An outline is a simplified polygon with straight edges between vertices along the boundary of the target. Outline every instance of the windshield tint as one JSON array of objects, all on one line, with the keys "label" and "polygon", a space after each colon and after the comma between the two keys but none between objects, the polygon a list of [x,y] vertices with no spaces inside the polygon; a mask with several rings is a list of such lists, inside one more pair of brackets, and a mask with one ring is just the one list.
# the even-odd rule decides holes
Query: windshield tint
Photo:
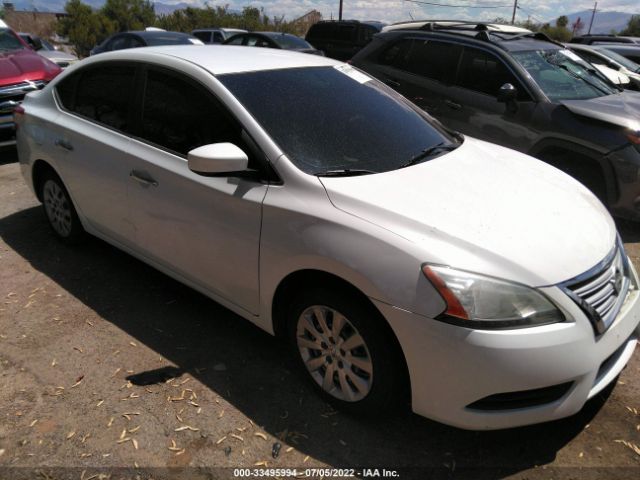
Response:
[{"label": "windshield tint", "polygon": [[626,68],[631,71],[634,72],[640,71],[640,65],[633,61],[611,50],[604,48],[597,48],[598,52],[599,52],[613,60]]},{"label": "windshield tint", "polygon": [[25,47],[11,30],[7,29],[0,29],[0,50],[9,50],[24,49]]},{"label": "windshield tint", "polygon": [[545,50],[514,52],[513,56],[530,74],[549,99],[554,100],[587,99],[613,94],[619,91],[591,65],[583,60],[574,53],[565,49]]},{"label": "windshield tint", "polygon": [[397,169],[425,150],[440,144],[451,144],[453,139],[430,122],[425,114],[389,89],[349,66],[300,68],[224,75],[218,77],[256,119],[298,168],[309,174],[316,174],[336,170],[364,170],[376,173]]}]

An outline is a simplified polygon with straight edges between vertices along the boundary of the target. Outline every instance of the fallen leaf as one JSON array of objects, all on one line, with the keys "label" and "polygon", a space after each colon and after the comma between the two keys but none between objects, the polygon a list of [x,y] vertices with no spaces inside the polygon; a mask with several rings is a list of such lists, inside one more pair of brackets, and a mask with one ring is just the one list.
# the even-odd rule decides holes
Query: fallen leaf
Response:
[{"label": "fallen leaf", "polygon": [[199,431],[199,428],[197,428],[187,425],[176,428],[177,429],[173,430],[177,432],[187,430],[194,431]]}]

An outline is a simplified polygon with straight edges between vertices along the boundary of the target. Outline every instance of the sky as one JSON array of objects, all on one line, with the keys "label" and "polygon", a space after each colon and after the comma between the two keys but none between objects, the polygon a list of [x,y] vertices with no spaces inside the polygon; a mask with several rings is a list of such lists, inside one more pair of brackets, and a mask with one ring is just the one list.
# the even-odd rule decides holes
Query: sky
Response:
[{"label": "sky", "polygon": [[[402,0],[343,0],[343,18],[347,19],[351,18],[361,20],[376,20],[391,22],[416,18],[463,19],[486,20],[498,17],[511,18],[513,10],[513,0],[424,0],[424,2],[464,6],[460,8],[443,7]],[[268,15],[285,15],[287,19],[296,18],[313,9],[319,10],[325,19],[338,16],[339,0],[208,0],[211,6],[228,4],[232,9],[240,9],[245,6],[263,7]],[[592,9],[594,4],[593,0],[518,0],[517,20],[526,20],[530,14],[534,21],[546,21],[561,15]],[[599,0],[598,11],[614,11],[640,14],[640,0]],[[201,7],[205,0],[156,0],[166,4],[185,3]],[[472,6],[481,8],[468,8]]]}]

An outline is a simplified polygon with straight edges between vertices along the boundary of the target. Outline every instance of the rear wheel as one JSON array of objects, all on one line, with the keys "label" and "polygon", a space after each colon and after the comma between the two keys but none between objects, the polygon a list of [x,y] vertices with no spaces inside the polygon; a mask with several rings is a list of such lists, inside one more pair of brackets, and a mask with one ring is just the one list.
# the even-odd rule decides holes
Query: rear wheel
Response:
[{"label": "rear wheel", "polygon": [[58,238],[66,243],[73,244],[79,242],[84,236],[84,231],[68,193],[59,177],[54,172],[47,172],[41,182],[40,198],[42,199],[44,210],[50,226]]},{"label": "rear wheel", "polygon": [[381,324],[385,320],[372,308],[337,291],[318,289],[303,292],[294,301],[290,309],[288,321],[289,340],[294,354],[302,370],[325,399],[339,408],[356,413],[374,414],[385,410],[401,396],[400,377],[396,353],[393,344]]}]

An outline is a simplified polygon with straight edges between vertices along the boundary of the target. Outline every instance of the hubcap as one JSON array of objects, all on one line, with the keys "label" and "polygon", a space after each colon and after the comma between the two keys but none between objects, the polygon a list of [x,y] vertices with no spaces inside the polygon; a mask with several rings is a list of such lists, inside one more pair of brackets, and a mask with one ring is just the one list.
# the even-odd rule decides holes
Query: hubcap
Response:
[{"label": "hubcap", "polygon": [[316,383],[325,391],[340,400],[351,402],[362,400],[371,390],[373,375],[373,366],[368,348],[363,338],[351,322],[344,315],[327,306],[315,305],[304,310],[298,319],[296,337],[298,348],[307,369]]},{"label": "hubcap", "polygon": [[43,193],[43,200],[47,216],[54,230],[62,237],[67,237],[71,231],[72,221],[71,208],[63,191],[57,183],[51,180],[47,180],[44,186]]}]

